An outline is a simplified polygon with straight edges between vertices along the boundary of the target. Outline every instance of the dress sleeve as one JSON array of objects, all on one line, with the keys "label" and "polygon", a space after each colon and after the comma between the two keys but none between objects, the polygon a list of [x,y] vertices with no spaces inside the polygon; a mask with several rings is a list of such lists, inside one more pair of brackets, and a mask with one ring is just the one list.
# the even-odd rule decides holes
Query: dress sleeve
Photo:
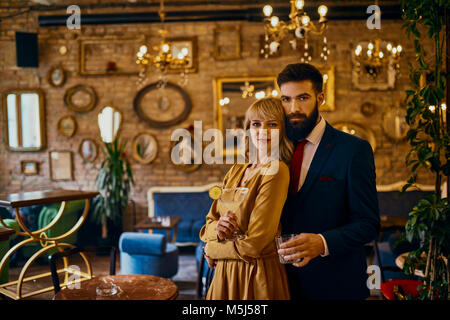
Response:
[{"label": "dress sleeve", "polygon": [[262,176],[261,182],[258,188],[254,206],[250,216],[246,239],[241,240],[221,242],[215,241],[208,242],[208,255],[214,259],[241,259],[250,262],[260,257],[263,250],[273,242],[277,232],[283,207],[287,196],[289,184],[289,169],[284,163],[280,162],[279,169],[276,174]]},{"label": "dress sleeve", "polygon": [[[201,229],[199,235],[200,239],[204,242],[217,241],[217,235],[216,226],[220,217],[220,213],[217,210],[217,205],[218,201],[214,200],[206,217],[206,223]],[[223,186],[225,186],[229,179],[235,166],[233,165],[230,169],[226,174],[223,181]]]}]

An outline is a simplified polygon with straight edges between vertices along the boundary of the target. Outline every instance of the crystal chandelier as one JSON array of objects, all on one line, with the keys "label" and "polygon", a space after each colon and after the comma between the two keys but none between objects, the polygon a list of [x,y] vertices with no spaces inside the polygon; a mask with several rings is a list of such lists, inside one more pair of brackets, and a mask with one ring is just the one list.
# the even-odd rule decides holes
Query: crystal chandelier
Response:
[{"label": "crystal chandelier", "polygon": [[[264,47],[261,51],[265,58],[277,52],[279,48],[281,41],[289,35],[292,39],[289,41],[293,51],[300,47],[298,42],[303,40],[304,56],[301,58],[302,62],[309,62],[312,58],[309,50],[308,37],[311,35],[322,35],[327,27],[327,20],[326,16],[328,9],[325,5],[319,5],[318,10],[320,17],[317,27],[307,14],[303,9],[304,5],[304,0],[290,0],[290,7],[289,22],[282,21],[276,16],[272,16],[273,8],[269,5],[263,6],[265,35],[265,42]],[[321,56],[321,60],[326,62],[330,52],[327,46],[327,42],[326,37],[323,37],[323,42]]]},{"label": "crystal chandelier", "polygon": [[401,45],[397,45],[384,41],[379,38],[377,38],[372,41],[363,41],[358,43],[354,51],[354,56],[358,73],[365,72],[370,78],[375,79],[386,68],[395,70],[396,77],[398,76],[400,67],[400,59],[403,53]]},{"label": "crystal chandelier", "polygon": [[156,53],[153,55],[149,53],[148,46],[145,44],[141,45],[136,55],[137,57],[136,64],[140,65],[141,69],[139,73],[138,85],[141,86],[147,81],[147,76],[146,76],[148,68],[153,66],[159,73],[158,87],[164,87],[167,83],[167,72],[169,68],[180,69],[180,84],[183,85],[187,84],[187,71],[186,69],[189,63],[188,53],[188,48],[182,48],[178,53],[176,57],[172,57],[170,43],[166,41],[166,36],[168,32],[164,24],[166,14],[164,10],[164,0],[160,0],[160,9],[158,13],[162,23],[162,29],[158,30],[161,40],[160,44],[158,46],[154,46],[153,49]]}]

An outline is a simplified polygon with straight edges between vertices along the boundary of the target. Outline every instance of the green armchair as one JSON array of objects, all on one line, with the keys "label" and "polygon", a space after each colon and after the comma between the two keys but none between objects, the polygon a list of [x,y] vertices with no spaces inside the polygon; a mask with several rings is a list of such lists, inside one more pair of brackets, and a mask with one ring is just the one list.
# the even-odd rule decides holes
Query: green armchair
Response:
[{"label": "green armchair", "polygon": [[[4,241],[0,241],[0,262],[2,258],[3,258],[10,248],[10,241],[17,237],[14,233],[9,239]],[[9,281],[9,261],[7,261],[7,262],[0,274],[0,284],[5,283]],[[19,231],[19,227],[18,222],[12,219],[5,219],[3,220],[5,224],[4,226],[1,222],[0,227],[4,227],[12,229]]]}]

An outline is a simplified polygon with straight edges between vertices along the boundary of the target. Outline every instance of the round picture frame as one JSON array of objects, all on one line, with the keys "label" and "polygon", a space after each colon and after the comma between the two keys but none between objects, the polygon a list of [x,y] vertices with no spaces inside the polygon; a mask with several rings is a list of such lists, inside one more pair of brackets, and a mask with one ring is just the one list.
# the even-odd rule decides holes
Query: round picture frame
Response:
[{"label": "round picture frame", "polygon": [[77,123],[75,118],[69,115],[61,117],[58,121],[57,126],[57,130],[60,135],[70,138],[74,135],[77,129]]},{"label": "round picture frame", "polygon": [[59,87],[63,86],[66,80],[66,73],[62,66],[60,65],[56,65],[58,66],[53,66],[49,71],[47,75],[47,79],[51,86],[55,87]]},{"label": "round picture frame", "polygon": [[158,143],[156,139],[153,134],[146,132],[142,132],[135,136],[132,143],[132,153],[134,160],[140,163],[144,164],[148,164],[152,162],[156,159],[158,152]]},{"label": "round picture frame", "polygon": [[94,162],[96,159],[98,155],[98,148],[97,144],[94,139],[88,138],[84,138],[81,142],[79,146],[78,152],[82,159],[86,162]]},{"label": "round picture frame", "polygon": [[370,117],[375,114],[376,110],[376,105],[372,103],[368,102],[364,102],[361,106],[360,109],[361,113],[366,117]]},{"label": "round picture frame", "polygon": [[[165,128],[170,127],[183,121],[187,118],[192,108],[192,104],[188,93],[179,86],[170,82],[166,82],[166,87],[175,90],[180,93],[184,101],[183,112],[177,116],[169,120],[165,121],[160,121],[156,119],[151,118],[143,111],[141,103],[145,95],[149,93],[154,90],[159,90],[160,81],[153,83],[146,86],[139,91],[134,99],[133,104],[134,110],[138,117],[152,127],[157,128]],[[165,105],[167,102],[158,101],[158,106],[161,110],[166,107]]]},{"label": "round picture frame", "polygon": [[401,107],[392,106],[388,108],[383,112],[382,117],[382,128],[384,133],[391,141],[398,142],[405,140],[407,138],[407,134],[409,127],[406,121],[406,109]]},{"label": "round picture frame", "polygon": [[[64,100],[67,107],[71,110],[77,112],[86,112],[91,110],[96,106],[97,102],[97,96],[95,91],[92,87],[84,85],[77,85],[67,89],[67,90],[64,96]],[[89,103],[83,106],[77,106],[73,103],[72,99],[73,95],[81,91],[86,93],[90,96],[90,100]]]}]

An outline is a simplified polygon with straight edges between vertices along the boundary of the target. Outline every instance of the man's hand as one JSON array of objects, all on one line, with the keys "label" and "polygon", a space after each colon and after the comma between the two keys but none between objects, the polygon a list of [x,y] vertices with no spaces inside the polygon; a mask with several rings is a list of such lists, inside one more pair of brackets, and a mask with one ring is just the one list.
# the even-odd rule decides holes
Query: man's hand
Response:
[{"label": "man's hand", "polygon": [[207,251],[207,244],[205,244],[204,248],[204,252],[205,258],[210,268],[214,269],[216,265],[216,260],[213,259],[208,256]]},{"label": "man's hand", "polygon": [[279,254],[284,255],[284,260],[298,260],[299,258],[303,258],[303,261],[297,263],[293,263],[294,266],[299,267],[303,267],[307,265],[311,259],[315,258],[324,252],[325,248],[322,239],[318,234],[308,233],[302,233],[293,238],[280,244],[280,248],[278,251]]},{"label": "man's hand", "polygon": [[216,226],[216,230],[218,235],[219,240],[222,241],[227,238],[231,236],[232,232],[238,228],[237,219],[236,215],[230,211],[229,211],[223,216],[221,216]]}]

